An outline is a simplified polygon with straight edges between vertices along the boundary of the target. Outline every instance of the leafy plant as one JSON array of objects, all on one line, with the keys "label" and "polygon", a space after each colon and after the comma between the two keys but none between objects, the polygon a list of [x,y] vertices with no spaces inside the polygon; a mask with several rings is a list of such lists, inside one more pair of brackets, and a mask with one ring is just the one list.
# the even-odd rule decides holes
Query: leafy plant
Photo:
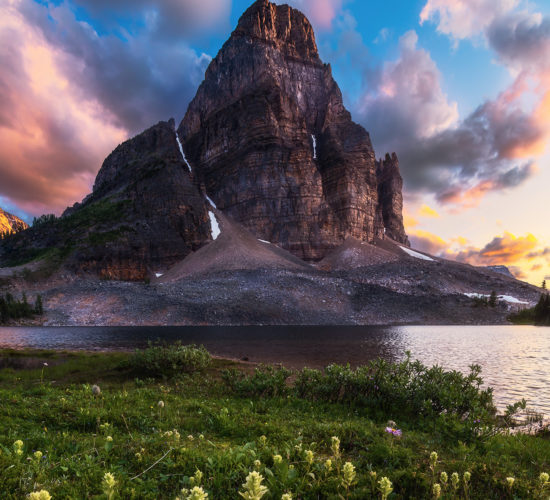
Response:
[{"label": "leafy plant", "polygon": [[223,371],[222,377],[235,394],[245,397],[273,397],[286,395],[289,391],[287,384],[287,378],[291,375],[291,371],[281,366],[267,366],[263,365],[255,369],[253,375],[247,376],[236,369]]},{"label": "leafy plant", "polygon": [[171,344],[165,343],[150,343],[147,349],[142,350],[138,350],[128,359],[128,364],[135,372],[152,377],[172,377],[184,373],[191,373],[204,370],[211,364],[212,359],[210,354],[203,346],[189,345],[183,345],[179,342]]}]

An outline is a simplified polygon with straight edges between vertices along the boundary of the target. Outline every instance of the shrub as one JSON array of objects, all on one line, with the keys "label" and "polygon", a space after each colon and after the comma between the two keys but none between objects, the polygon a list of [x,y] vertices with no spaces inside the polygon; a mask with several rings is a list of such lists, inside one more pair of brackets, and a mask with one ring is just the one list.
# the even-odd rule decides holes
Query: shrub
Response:
[{"label": "shrub", "polygon": [[188,345],[182,345],[179,341],[173,344],[163,343],[150,343],[147,349],[141,350],[137,350],[133,356],[131,356],[128,362],[130,367],[141,374],[154,377],[171,377],[183,373],[190,373],[205,370],[211,363],[211,356],[204,346]]},{"label": "shrub", "polygon": [[281,395],[289,392],[300,398],[323,402],[342,403],[357,407],[362,407],[387,414],[398,414],[431,419],[442,417],[451,421],[470,422],[473,434],[481,420],[488,422],[496,411],[493,402],[492,389],[481,390],[481,368],[475,364],[470,367],[470,373],[465,375],[457,371],[446,371],[438,366],[429,368],[418,361],[412,361],[409,356],[401,363],[391,363],[380,359],[354,369],[349,366],[330,365],[323,371],[306,368],[298,372],[292,388],[287,386],[286,381],[291,373],[286,370],[264,367],[249,376],[235,372],[225,372],[224,381],[236,393],[244,397]]},{"label": "shrub", "polygon": [[286,395],[288,393],[287,380],[292,372],[281,366],[276,367],[272,366],[259,366],[250,377],[239,371],[234,369],[224,371],[222,375],[223,379],[233,392],[243,397],[274,397]]}]

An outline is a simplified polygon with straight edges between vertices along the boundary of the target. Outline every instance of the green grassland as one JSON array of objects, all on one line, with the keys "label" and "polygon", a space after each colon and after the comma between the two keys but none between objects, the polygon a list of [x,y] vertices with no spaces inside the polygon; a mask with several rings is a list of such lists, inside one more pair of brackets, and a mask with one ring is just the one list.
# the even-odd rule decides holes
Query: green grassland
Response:
[{"label": "green grassland", "polygon": [[504,419],[495,419],[491,391],[481,391],[479,371],[475,366],[467,376],[407,361],[396,366],[380,361],[358,370],[333,366],[323,372],[308,370],[295,373],[276,367],[256,368],[252,365],[211,358],[203,349],[154,347],[139,354],[117,353],[79,353],[36,351],[0,351],[0,499],[42,498],[65,499],[207,499],[421,498],[476,499],[549,498],[550,440],[547,432],[531,435],[509,433],[496,425]]}]

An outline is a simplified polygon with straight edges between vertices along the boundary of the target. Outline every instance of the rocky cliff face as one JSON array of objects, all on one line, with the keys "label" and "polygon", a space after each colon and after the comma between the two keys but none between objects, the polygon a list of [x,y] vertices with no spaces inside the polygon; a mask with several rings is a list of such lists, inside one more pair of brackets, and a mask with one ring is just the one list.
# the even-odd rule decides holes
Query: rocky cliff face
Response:
[{"label": "rocky cliff face", "polygon": [[15,233],[24,230],[28,228],[28,224],[19,218],[7,212],[0,208],[0,235]]},{"label": "rocky cliff face", "polygon": [[65,258],[65,266],[80,273],[97,275],[107,279],[142,280],[174,264],[212,239],[210,221],[205,199],[191,181],[190,173],[179,149],[173,122],[161,122],[117,147],[106,159],[97,176],[93,191],[84,201],[66,210],[61,218],[47,221],[5,241],[0,249],[0,261],[11,263],[52,255]]},{"label": "rocky cliff face", "polygon": [[100,231],[118,232],[120,237],[89,249],[82,249],[77,259],[82,269],[109,277],[127,279],[142,279],[156,271],[166,269],[206,243],[211,240],[211,230],[206,201],[192,182],[189,170],[179,149],[173,121],[161,122],[116,148],[105,160],[96,178],[92,194],[85,200],[84,207],[99,202],[114,204],[120,207],[115,219]]},{"label": "rocky cliff face", "polygon": [[392,155],[386,154],[385,159],[376,162],[376,172],[378,188],[378,196],[379,218],[381,218],[386,235],[398,242],[409,246],[410,244],[404,228],[403,219],[403,202],[402,191],[403,181],[399,169],[399,164],[397,156],[394,152]]},{"label": "rocky cliff face", "polygon": [[[304,15],[286,5],[278,6],[266,0],[258,0],[243,14],[236,29],[208,68],[205,78],[178,129],[178,133],[199,184],[222,211],[243,224],[258,237],[275,243],[304,259],[317,260],[350,236],[366,242],[383,236],[385,216],[395,226],[399,222],[390,216],[389,208],[378,208],[379,190],[374,153],[368,133],[353,121],[343,104],[341,93],[331,74],[330,66],[323,64],[319,57],[312,27]],[[385,183],[384,196],[397,202],[398,196],[390,191],[400,183],[392,181]],[[389,234],[397,233],[392,225]]]},{"label": "rocky cliff face", "polygon": [[266,0],[258,0],[243,14],[234,32],[213,61],[176,134],[174,122],[161,122],[116,148],[105,160],[90,195],[67,210],[59,220],[47,218],[20,237],[8,238],[0,248],[0,265],[19,263],[45,255],[58,255],[70,269],[107,278],[139,280],[166,269],[212,240],[209,212],[210,197],[222,213],[245,226],[254,237],[269,241],[305,260],[319,260],[350,237],[365,243],[387,235],[401,243],[408,244],[402,221],[402,181],[395,156],[378,163],[367,130],[353,122],[329,67],[320,60],[312,27],[304,15],[286,5],[278,6]]}]

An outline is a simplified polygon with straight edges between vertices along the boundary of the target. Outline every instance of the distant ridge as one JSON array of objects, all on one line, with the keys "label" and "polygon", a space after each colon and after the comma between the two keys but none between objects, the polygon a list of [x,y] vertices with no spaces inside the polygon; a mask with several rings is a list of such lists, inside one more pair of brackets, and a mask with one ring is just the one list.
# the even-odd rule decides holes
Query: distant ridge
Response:
[{"label": "distant ridge", "polygon": [[28,224],[16,216],[3,210],[4,209],[0,208],[0,235],[9,234],[25,230],[29,227]]}]

